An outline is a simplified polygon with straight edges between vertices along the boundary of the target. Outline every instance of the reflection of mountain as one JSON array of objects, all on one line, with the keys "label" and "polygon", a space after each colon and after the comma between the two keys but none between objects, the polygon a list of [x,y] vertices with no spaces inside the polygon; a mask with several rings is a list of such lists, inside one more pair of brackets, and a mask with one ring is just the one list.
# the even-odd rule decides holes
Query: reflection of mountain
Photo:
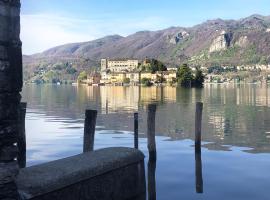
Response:
[{"label": "reflection of mountain", "polygon": [[150,102],[158,102],[156,122],[156,129],[157,135],[169,136],[172,140],[183,139],[193,139],[194,131],[194,123],[195,101],[204,101],[203,122],[203,140],[213,143],[206,145],[209,149],[224,150],[228,150],[231,148],[223,145],[229,145],[254,148],[248,151],[253,153],[266,152],[270,152],[270,114],[268,90],[265,86],[243,85],[206,85],[204,89],[185,89],[169,87],[140,87],[87,87],[81,86],[77,87],[67,86],[43,86],[29,85],[24,88],[23,95],[23,99],[28,102],[29,107],[32,111],[44,113],[48,116],[53,116],[64,122],[70,119],[75,120],[80,119],[81,123],[84,116],[84,112],[86,108],[97,109],[99,113],[98,118],[97,125],[101,125],[110,130],[124,130],[133,131],[133,112],[139,111],[139,132],[145,133],[146,127],[146,115],[145,106]]}]

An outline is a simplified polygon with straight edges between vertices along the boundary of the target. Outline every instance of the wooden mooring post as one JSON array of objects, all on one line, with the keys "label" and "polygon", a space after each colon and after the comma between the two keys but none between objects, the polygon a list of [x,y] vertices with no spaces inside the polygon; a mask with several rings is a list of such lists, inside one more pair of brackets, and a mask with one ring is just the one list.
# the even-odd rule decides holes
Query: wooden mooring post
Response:
[{"label": "wooden mooring post", "polygon": [[199,193],[203,193],[203,183],[202,168],[201,151],[201,147],[200,145],[195,147],[195,163],[196,167],[195,165],[196,181],[196,192]]},{"label": "wooden mooring post", "polygon": [[97,110],[86,110],[85,115],[84,132],[83,150],[83,152],[87,152],[92,151],[94,150],[94,146],[95,130],[97,115]]},{"label": "wooden mooring post", "polygon": [[199,102],[197,102],[196,104],[196,108],[195,125],[195,163],[196,185],[196,192],[199,193],[203,193],[203,182],[202,169],[201,150],[201,133],[202,119],[203,103]]},{"label": "wooden mooring post", "polygon": [[197,102],[196,105],[195,121],[195,146],[201,144],[201,133],[202,119],[203,103],[201,102]]},{"label": "wooden mooring post", "polygon": [[134,148],[138,149],[138,113],[134,113]]},{"label": "wooden mooring post", "polygon": [[[148,174],[147,172],[148,178],[147,176],[148,180],[148,200],[156,200],[156,176],[155,178],[156,170],[156,160],[151,159],[157,155],[149,155],[148,166],[147,164],[148,170]],[[153,151],[152,153],[154,153]]]},{"label": "wooden mooring post", "polygon": [[155,123],[156,107],[157,107],[156,104],[151,104],[149,105],[148,106],[147,126],[147,137],[148,145],[147,145],[149,153],[149,159],[156,160],[156,149],[155,132]]},{"label": "wooden mooring post", "polygon": [[26,140],[25,125],[25,121],[26,113],[27,103],[23,102],[21,102],[20,105],[20,114],[19,125],[18,140],[17,144],[18,148],[18,159],[17,157],[19,167],[21,168],[25,168],[26,166]]}]

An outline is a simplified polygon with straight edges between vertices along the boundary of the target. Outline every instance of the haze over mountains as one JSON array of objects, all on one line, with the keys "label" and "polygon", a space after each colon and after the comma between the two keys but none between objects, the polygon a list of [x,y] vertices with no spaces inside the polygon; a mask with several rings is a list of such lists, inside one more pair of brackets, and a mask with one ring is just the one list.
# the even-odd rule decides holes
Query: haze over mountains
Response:
[{"label": "haze over mountains", "polygon": [[253,15],[239,20],[223,20],[221,19],[209,20],[203,23],[189,28],[179,27],[171,27],[164,30],[156,31],[143,31],[124,37],[117,35],[108,36],[103,38],[88,42],[68,44],[52,48],[41,53],[29,56],[24,56],[24,62],[26,73],[31,77],[30,73],[37,70],[42,63],[42,69],[55,63],[70,62],[76,63],[76,70],[80,70],[86,67],[98,67],[100,58],[132,58],[143,59],[146,57],[159,59],[169,66],[176,66],[182,63],[188,63],[191,65],[202,65],[206,66],[217,65],[222,65],[261,64],[266,64],[270,62],[270,16]]}]

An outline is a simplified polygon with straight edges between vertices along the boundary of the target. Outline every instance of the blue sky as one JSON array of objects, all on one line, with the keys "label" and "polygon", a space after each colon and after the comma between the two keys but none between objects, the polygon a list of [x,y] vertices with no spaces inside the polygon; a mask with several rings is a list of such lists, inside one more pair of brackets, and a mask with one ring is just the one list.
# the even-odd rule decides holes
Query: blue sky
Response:
[{"label": "blue sky", "polygon": [[180,0],[21,0],[22,5],[21,16],[21,38],[23,42],[23,54],[31,54],[43,51],[51,47],[67,43],[93,40],[107,35],[116,34],[124,36],[143,30],[157,30],[167,28],[173,26],[180,26],[189,27],[210,19],[220,18],[225,19],[237,19],[249,16],[253,14],[270,15],[270,0],[188,0],[184,1]]}]

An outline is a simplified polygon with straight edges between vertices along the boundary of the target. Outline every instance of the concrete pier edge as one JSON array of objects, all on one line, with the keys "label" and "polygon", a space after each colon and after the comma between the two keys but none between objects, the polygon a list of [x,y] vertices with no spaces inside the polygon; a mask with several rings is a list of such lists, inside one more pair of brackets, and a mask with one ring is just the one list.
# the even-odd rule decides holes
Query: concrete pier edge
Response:
[{"label": "concrete pier edge", "polygon": [[138,199],[135,197],[144,196],[146,188],[145,183],[144,158],[144,154],[138,150],[130,148],[118,147],[113,148],[108,148],[82,154],[54,161],[47,163],[26,168],[21,170],[16,181],[18,189],[22,199],[104,199]]}]

